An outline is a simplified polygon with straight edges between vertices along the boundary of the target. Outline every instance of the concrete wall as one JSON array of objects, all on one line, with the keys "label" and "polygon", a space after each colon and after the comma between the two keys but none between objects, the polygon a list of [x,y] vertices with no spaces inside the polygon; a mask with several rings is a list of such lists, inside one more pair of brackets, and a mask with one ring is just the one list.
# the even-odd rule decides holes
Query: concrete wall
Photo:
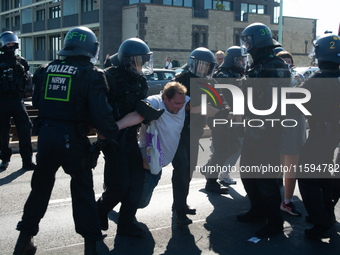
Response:
[{"label": "concrete wall", "polygon": [[[170,55],[172,61],[175,55],[182,65],[186,63],[189,55],[193,49],[193,44],[192,35],[194,26],[206,26],[207,29],[208,43],[207,47],[214,53],[219,50],[223,51],[236,44],[236,34],[240,35],[245,27],[255,22],[260,22],[266,24],[276,36],[279,28],[277,24],[272,24],[270,15],[248,14],[248,22],[234,21],[234,13],[226,11],[209,10],[208,18],[193,18],[193,8],[170,6],[166,6],[151,4],[144,4],[142,8],[138,8],[137,5],[123,7],[123,39],[134,37],[136,33],[146,42],[154,53],[154,67],[164,67],[166,55]],[[296,65],[303,66],[309,65],[311,61],[308,55],[315,32],[315,20],[288,17],[284,17],[283,34],[283,47],[293,54]],[[142,24],[136,13],[143,18],[142,28],[146,31],[138,34],[135,23]],[[308,41],[307,51],[305,41]]]},{"label": "concrete wall", "polygon": [[122,22],[122,41],[132,37],[138,37],[138,25],[139,27],[138,18],[138,10],[137,5],[134,5],[126,7],[123,9]]},{"label": "concrete wall", "polygon": [[288,51],[293,55],[295,64],[297,66],[308,66],[313,61],[308,55],[312,46],[312,42],[317,38],[314,38],[316,26],[316,20],[312,19],[306,19],[291,17],[284,17],[283,28],[283,40],[282,44],[284,49]]},{"label": "concrete wall", "polygon": [[[145,39],[153,53],[155,67],[164,67],[165,63],[165,59],[168,54],[173,61],[174,56],[176,56],[182,65],[187,62],[188,57],[191,51],[192,43],[191,32],[192,34],[192,8],[152,5],[145,5],[146,7],[145,15],[148,21],[145,25],[146,34]],[[207,20],[204,20],[206,25]]]}]

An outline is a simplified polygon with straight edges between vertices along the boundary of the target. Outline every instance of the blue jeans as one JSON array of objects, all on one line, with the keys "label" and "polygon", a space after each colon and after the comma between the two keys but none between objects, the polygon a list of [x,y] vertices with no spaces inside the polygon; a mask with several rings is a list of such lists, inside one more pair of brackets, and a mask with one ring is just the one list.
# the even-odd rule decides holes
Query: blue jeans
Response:
[{"label": "blue jeans", "polygon": [[151,199],[154,188],[156,187],[161,177],[162,171],[162,169],[157,175],[151,174],[150,170],[146,169],[144,169],[145,173],[144,177],[144,181],[142,195],[139,204],[138,203],[138,208],[145,208],[149,203]]}]

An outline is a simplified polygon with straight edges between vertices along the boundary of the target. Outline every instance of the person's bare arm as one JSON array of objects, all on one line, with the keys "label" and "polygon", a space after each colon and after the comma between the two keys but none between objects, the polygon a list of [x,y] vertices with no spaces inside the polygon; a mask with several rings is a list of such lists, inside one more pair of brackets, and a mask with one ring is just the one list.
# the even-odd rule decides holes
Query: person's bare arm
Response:
[{"label": "person's bare arm", "polygon": [[143,117],[135,111],[133,112],[132,112],[123,117],[122,119],[116,122],[119,128],[119,130],[126,129],[124,128],[130,127],[136,125],[140,123],[144,120],[144,117]]}]

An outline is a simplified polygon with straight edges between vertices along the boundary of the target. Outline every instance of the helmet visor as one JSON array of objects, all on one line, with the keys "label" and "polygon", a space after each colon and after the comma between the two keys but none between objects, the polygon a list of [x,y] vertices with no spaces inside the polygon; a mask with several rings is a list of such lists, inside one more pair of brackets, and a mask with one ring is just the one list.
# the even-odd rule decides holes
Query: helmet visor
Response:
[{"label": "helmet visor", "polygon": [[140,56],[142,57],[142,63],[143,63],[142,67],[142,71],[144,75],[149,75],[153,73],[153,55],[151,54],[147,54],[149,55],[144,55]]},{"label": "helmet visor", "polygon": [[126,67],[129,67],[128,70],[133,73],[141,75],[141,74],[145,74],[145,75],[153,73],[153,61],[152,54],[147,54],[149,55],[144,55],[130,56],[126,57],[126,64],[125,62]]},{"label": "helmet visor", "polygon": [[237,56],[233,57],[233,65],[236,67],[240,68],[245,69],[247,64],[247,56]]},{"label": "helmet visor", "polygon": [[96,53],[94,57],[92,57],[90,61],[95,65],[98,61],[99,54],[100,50],[100,42],[96,42],[97,46],[97,48]]},{"label": "helmet visor", "polygon": [[189,65],[189,71],[196,75],[197,77],[204,78],[208,78],[208,79],[212,78],[215,68],[216,64],[208,61],[197,59],[192,59],[190,64]]},{"label": "helmet visor", "polygon": [[244,56],[248,55],[249,51],[249,50],[253,48],[253,39],[252,35],[244,35],[246,36],[241,36],[240,40],[241,50],[242,55]]}]

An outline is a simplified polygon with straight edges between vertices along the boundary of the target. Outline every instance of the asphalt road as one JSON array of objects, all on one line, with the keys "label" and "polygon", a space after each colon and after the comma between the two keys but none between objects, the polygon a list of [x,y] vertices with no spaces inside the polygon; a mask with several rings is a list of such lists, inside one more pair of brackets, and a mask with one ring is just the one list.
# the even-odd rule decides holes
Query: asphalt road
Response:
[{"label": "asphalt road", "polygon": [[[233,172],[232,177],[237,180],[237,185],[231,185],[229,194],[223,195],[208,193],[204,190],[205,178],[192,178],[188,200],[190,206],[197,209],[197,214],[190,217],[194,223],[184,227],[177,226],[171,209],[172,201],[172,188],[171,183],[172,167],[168,166],[163,171],[162,179],[155,190],[149,206],[138,211],[136,217],[139,223],[149,230],[147,234],[140,238],[136,238],[116,236],[116,225],[119,208],[119,204],[109,215],[109,231],[103,231],[103,240],[97,243],[98,254],[134,254],[139,255],[162,254],[176,255],[221,254],[225,255],[234,254],[240,255],[257,254],[265,255],[280,254],[339,254],[340,248],[340,225],[338,221],[333,228],[331,238],[320,241],[312,241],[304,238],[303,230],[313,226],[304,220],[306,213],[297,187],[294,196],[296,205],[303,213],[303,217],[294,217],[284,213],[284,232],[270,239],[263,239],[256,243],[248,241],[263,224],[257,223],[252,224],[237,222],[236,215],[242,211],[246,211],[249,207],[249,202],[238,174]],[[65,255],[83,254],[83,238],[75,232],[73,223],[70,193],[70,177],[60,169],[57,173],[55,186],[51,198],[48,209],[40,224],[40,231],[34,239],[38,249],[36,254],[44,254],[48,255],[61,254]],[[21,169],[21,159],[19,154],[13,154],[8,170],[0,172],[0,255],[12,254],[19,232],[14,229],[21,217],[24,204],[30,191],[31,171],[26,172]],[[102,192],[103,174],[103,160],[101,156],[97,168],[93,171],[95,193],[98,198]],[[210,153],[209,146],[210,139],[206,138],[201,141],[204,151],[200,150],[199,164],[207,161]],[[340,204],[336,208],[336,217],[340,220]]]}]

